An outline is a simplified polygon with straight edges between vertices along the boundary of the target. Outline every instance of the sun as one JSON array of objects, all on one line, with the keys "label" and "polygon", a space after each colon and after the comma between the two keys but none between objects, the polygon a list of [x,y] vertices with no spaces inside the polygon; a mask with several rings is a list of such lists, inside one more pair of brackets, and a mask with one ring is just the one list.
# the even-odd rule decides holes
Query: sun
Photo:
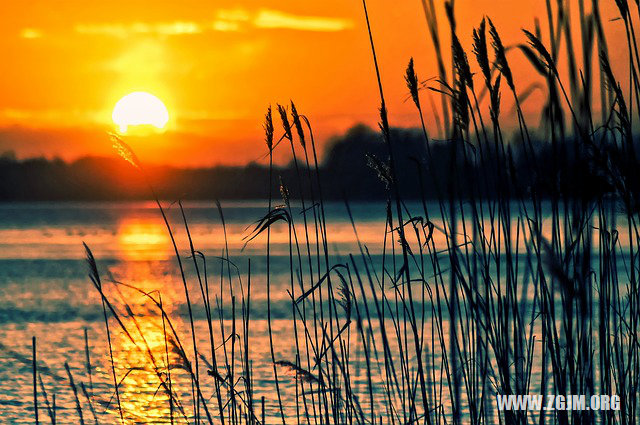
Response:
[{"label": "sun", "polygon": [[121,98],[115,105],[112,114],[112,120],[118,126],[120,133],[126,133],[131,126],[142,126],[147,127],[152,126],[159,130],[163,130],[169,119],[169,114],[167,109],[163,102],[157,97],[149,93],[140,91],[136,91],[128,94]]}]

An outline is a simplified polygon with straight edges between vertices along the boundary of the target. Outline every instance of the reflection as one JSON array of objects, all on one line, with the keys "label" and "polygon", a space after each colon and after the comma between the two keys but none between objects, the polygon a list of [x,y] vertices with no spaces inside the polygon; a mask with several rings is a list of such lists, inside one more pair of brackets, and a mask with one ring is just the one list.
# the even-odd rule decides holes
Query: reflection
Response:
[{"label": "reflection", "polygon": [[171,417],[168,392],[167,390],[169,381],[166,367],[167,361],[165,346],[165,335],[161,315],[148,313],[139,315],[137,313],[127,321],[133,341],[123,334],[117,336],[114,340],[114,359],[119,376],[122,381],[119,388],[122,408],[125,418],[138,423],[142,418],[156,422],[162,422]]},{"label": "reflection", "polygon": [[[189,395],[180,392],[190,388],[189,374],[180,365],[184,363],[176,347],[175,339],[172,334],[172,326],[178,333],[183,326],[176,311],[179,301],[178,295],[169,278],[159,277],[154,263],[144,262],[127,262],[113,268],[114,275],[133,276],[127,283],[138,289],[122,285],[109,286],[108,296],[117,309],[120,322],[127,328],[125,333],[115,319],[110,321],[112,332],[112,346],[116,373],[118,377],[120,402],[125,421],[129,423],[182,423],[185,417],[189,417]],[[163,249],[167,241],[156,238],[155,227],[147,223],[130,223],[122,227],[128,232],[123,232],[121,240],[136,245],[138,249],[129,252],[141,252],[139,245],[150,246],[149,251]],[[115,399],[108,408],[116,415],[120,414]],[[157,303],[161,303],[163,310],[169,318],[164,317]]]},{"label": "reflection", "polygon": [[156,260],[167,259],[171,254],[171,243],[165,227],[163,223],[160,219],[152,219],[148,218],[140,219],[134,219],[126,218],[119,224],[118,235],[118,249],[127,260]]}]

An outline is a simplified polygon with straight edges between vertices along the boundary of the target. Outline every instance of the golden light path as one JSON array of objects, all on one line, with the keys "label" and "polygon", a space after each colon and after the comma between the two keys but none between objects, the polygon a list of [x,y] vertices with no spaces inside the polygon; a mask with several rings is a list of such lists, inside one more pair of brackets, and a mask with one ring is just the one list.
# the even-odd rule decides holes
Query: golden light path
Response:
[{"label": "golden light path", "polygon": [[[188,394],[181,393],[181,389],[190,387],[190,376],[180,368],[182,358],[177,354],[173,338],[167,320],[150,297],[160,301],[163,309],[177,329],[181,328],[182,322],[176,311],[181,298],[180,287],[175,285],[170,277],[154,269],[161,267],[157,261],[169,258],[171,251],[171,243],[161,220],[141,217],[133,217],[124,219],[118,226],[118,245],[125,261],[112,269],[116,275],[129,277],[126,283],[135,286],[136,290],[126,286],[110,286],[107,290],[122,315],[123,322],[128,329],[130,337],[118,330],[113,331],[112,342],[116,371],[119,381],[120,402],[126,423],[187,423],[185,417],[191,414],[188,409]],[[175,398],[170,404],[167,384],[171,388]],[[114,403],[110,410],[117,416],[117,408]],[[112,329],[118,329],[116,323]]]},{"label": "golden light path", "polygon": [[171,254],[171,242],[163,223],[159,218],[152,219],[129,218],[124,220],[119,224],[118,235],[118,245],[125,260],[163,260],[168,258]]}]

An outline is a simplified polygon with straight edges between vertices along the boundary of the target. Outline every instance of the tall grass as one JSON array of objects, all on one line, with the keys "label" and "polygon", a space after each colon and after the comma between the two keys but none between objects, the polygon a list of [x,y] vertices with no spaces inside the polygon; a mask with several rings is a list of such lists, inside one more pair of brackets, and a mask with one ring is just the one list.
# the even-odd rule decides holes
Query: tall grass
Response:
[{"label": "tall grass", "polygon": [[[637,2],[615,1],[627,38],[629,84],[623,84],[613,73],[603,22],[597,0],[588,7],[580,0],[576,29],[566,1],[546,2],[548,35],[539,27],[524,31],[516,50],[506,46],[492,20],[484,18],[473,32],[473,44],[465,49],[458,36],[453,2],[444,2],[450,38],[441,36],[434,2],[422,1],[436,55],[438,79],[429,89],[441,97],[445,141],[436,142],[429,137],[424,115],[439,113],[422,106],[423,87],[411,58],[405,78],[424,136],[424,156],[414,161],[421,175],[420,187],[436,186],[437,199],[421,198],[417,211],[403,196],[398,177],[397,141],[392,136],[375,44],[375,29],[363,4],[380,99],[380,127],[388,158],[370,158],[371,165],[388,187],[385,231],[379,260],[360,239],[346,190],[345,202],[359,250],[343,258],[331,251],[316,145],[309,119],[292,107],[278,106],[282,135],[278,140],[270,107],[264,123],[270,170],[274,151],[285,140],[295,160],[296,182],[281,181],[282,206],[270,192],[267,211],[246,234],[247,245],[265,240],[267,327],[272,374],[272,397],[257,399],[252,353],[266,348],[253,346],[251,262],[245,283],[229,252],[223,210],[218,203],[226,249],[219,258],[219,288],[211,287],[212,267],[191,236],[186,213],[179,204],[199,294],[190,293],[186,269],[162,203],[155,198],[171,239],[181,275],[189,317],[188,336],[180,332],[158,294],[142,293],[163,321],[164,353],[151,352],[129,307],[112,302],[105,290],[93,255],[87,246],[91,278],[102,300],[107,336],[117,327],[145,357],[169,406],[168,422],[239,424],[287,423],[308,424],[465,424],[586,423],[631,424],[638,422],[638,388],[640,377],[638,254],[640,236],[637,225],[640,193],[633,122],[640,117],[640,64],[634,26],[640,17]],[[285,226],[289,239],[289,283],[292,358],[279,358],[274,345],[272,309],[271,227]],[[495,394],[617,394],[622,398],[620,411],[496,411]],[[513,75],[510,59],[522,53],[543,82],[545,99],[540,108],[541,126],[533,127],[521,105],[526,96]],[[127,376],[118,376],[109,336],[110,365],[118,416],[122,423],[131,420],[123,408],[119,385]],[[434,173],[434,146],[445,146],[452,174],[444,180]],[[516,131],[504,130],[503,103],[515,105]],[[194,309],[203,308],[208,336],[196,335]],[[121,155],[140,169],[140,163],[123,141],[115,141]],[[177,386],[178,373],[191,384],[189,401]],[[553,164],[542,164],[538,159],[545,150],[553,150]],[[82,409],[71,372],[67,370],[82,422]],[[285,406],[285,391],[294,391],[295,406]],[[284,375],[294,376],[293,389],[282,385]],[[37,408],[35,345],[34,340],[34,402]],[[601,111],[592,110],[593,97],[600,95]],[[445,38],[451,40],[450,54],[443,51]],[[466,167],[482,171],[477,175],[461,172]],[[550,198],[541,197],[539,188],[549,188]],[[453,58],[450,70],[444,65],[446,56]],[[90,406],[94,391],[84,393]],[[301,214],[290,199],[299,199]],[[49,417],[55,424],[55,403]],[[269,188],[277,176],[270,172]],[[91,389],[90,360],[86,355]],[[196,344],[208,339],[209,347]]]}]

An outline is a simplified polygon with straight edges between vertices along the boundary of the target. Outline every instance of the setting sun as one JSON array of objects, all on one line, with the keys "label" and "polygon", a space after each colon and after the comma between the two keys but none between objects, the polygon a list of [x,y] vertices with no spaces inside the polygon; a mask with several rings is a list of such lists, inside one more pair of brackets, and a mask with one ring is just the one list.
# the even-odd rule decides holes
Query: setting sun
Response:
[{"label": "setting sun", "polygon": [[133,92],[121,98],[116,104],[113,110],[112,116],[113,122],[118,126],[120,133],[127,133],[129,126],[152,126],[160,130],[164,128],[169,120],[169,116],[167,108],[161,100],[152,94],[145,92]]}]

